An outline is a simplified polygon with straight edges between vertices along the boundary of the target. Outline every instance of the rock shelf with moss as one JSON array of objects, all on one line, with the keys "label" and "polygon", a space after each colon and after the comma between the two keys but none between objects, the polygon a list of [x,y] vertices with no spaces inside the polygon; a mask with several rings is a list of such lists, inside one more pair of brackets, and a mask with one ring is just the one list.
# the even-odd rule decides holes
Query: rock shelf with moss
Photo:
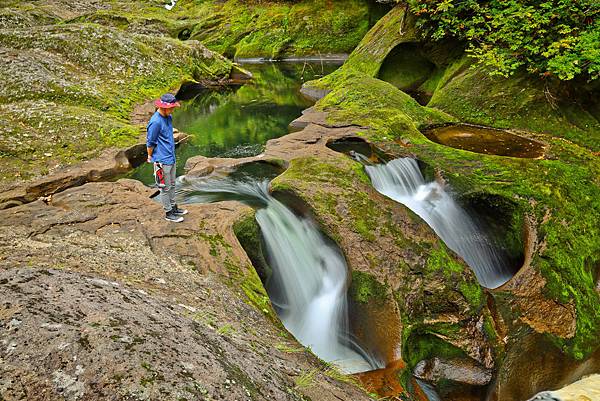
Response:
[{"label": "rock shelf with moss", "polygon": [[350,53],[368,30],[369,10],[367,2],[362,0],[336,1],[311,0],[296,2],[274,1],[252,2],[230,0],[223,2],[206,2],[198,13],[198,20],[191,30],[190,38],[200,40],[210,48],[231,57],[240,58],[254,57],[277,58],[288,56],[320,55],[330,53]]},{"label": "rock shelf with moss", "polygon": [[369,3],[365,0],[335,1],[309,0],[293,2],[281,0],[259,1],[243,1],[239,0],[213,1],[179,0],[172,10],[166,11],[163,2],[129,2],[111,3],[97,9],[83,10],[71,17],[70,22],[93,22],[131,32],[167,36],[184,40],[192,39],[199,40],[211,49],[232,58],[270,58],[326,55],[351,52],[368,30],[369,20]]},{"label": "rock shelf with moss", "polygon": [[[532,88],[537,88],[535,81],[523,76],[506,80],[486,77],[481,71],[451,63],[447,67],[447,73],[441,77],[428,107],[423,107],[392,85],[374,78],[385,56],[370,57],[368,63],[362,58],[351,56],[345,66],[328,77],[308,85],[332,91],[316,105],[316,109],[329,112],[328,123],[336,125],[354,124],[370,128],[364,137],[390,153],[400,155],[414,155],[438,170],[457,192],[502,198],[514,204],[512,220],[517,225],[522,224],[523,216],[532,216],[537,233],[536,244],[532,254],[531,266],[544,277],[543,295],[558,303],[576,308],[575,332],[567,331],[569,317],[541,330],[550,335],[562,350],[578,358],[583,358],[598,347],[597,339],[600,334],[600,297],[595,288],[594,270],[600,261],[600,185],[600,162],[594,153],[598,134],[597,121],[588,113],[563,108],[553,109],[542,94],[532,95]],[[502,128],[521,128],[521,134],[548,145],[545,157],[539,160],[484,155],[446,147],[430,141],[419,131],[432,123],[453,120],[483,123]],[[397,30],[381,29],[383,25],[374,28],[373,33],[379,32],[379,36],[369,39],[379,43],[395,43],[389,36],[398,36]],[[527,316],[531,311],[517,309],[513,311],[524,321],[544,320],[545,316]],[[460,89],[468,81],[470,90]],[[496,89],[486,90],[488,83]],[[401,21],[398,13],[394,19]]]},{"label": "rock shelf with moss", "polygon": [[[486,314],[485,297],[473,274],[464,263],[439,240],[425,222],[404,207],[379,194],[373,189],[359,164],[340,154],[330,153],[325,157],[292,158],[289,168],[272,182],[272,191],[291,191],[302,198],[311,208],[325,230],[342,247],[352,271],[352,284],[349,291],[352,300],[362,304],[380,305],[391,301],[399,307],[402,320],[395,324],[405,327],[404,341],[408,340],[416,326],[442,339],[460,352],[484,364],[496,345],[492,339],[487,340],[483,332],[475,328],[476,321]],[[443,321],[447,320],[445,325],[429,323]],[[390,309],[389,319],[393,316]]]},{"label": "rock shelf with moss", "polygon": [[[56,14],[51,6],[35,6],[26,2],[1,8],[3,21],[22,18],[30,22],[28,27],[13,27],[0,29],[0,47],[2,52],[0,78],[4,82],[0,97],[0,108],[4,117],[1,123],[4,134],[0,142],[0,185],[45,174],[57,167],[96,157],[103,148],[127,146],[137,141],[141,131],[129,121],[135,104],[152,98],[179,85],[183,80],[214,80],[228,77],[231,67],[230,62],[195,41],[183,42],[168,38],[129,33],[110,27],[89,23],[69,23]],[[43,19],[34,17],[40,14],[52,14],[53,18]],[[91,6],[84,2],[80,6]]]}]

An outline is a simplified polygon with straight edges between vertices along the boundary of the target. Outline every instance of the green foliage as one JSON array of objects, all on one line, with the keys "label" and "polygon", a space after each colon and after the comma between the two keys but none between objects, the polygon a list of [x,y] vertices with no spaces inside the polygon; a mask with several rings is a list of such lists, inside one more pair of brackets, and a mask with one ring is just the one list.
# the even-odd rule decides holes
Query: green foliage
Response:
[{"label": "green foliage", "polygon": [[409,0],[411,11],[418,16],[418,24],[427,37],[437,40],[448,37],[452,37],[467,41],[467,51],[482,64],[490,68],[492,74],[506,76],[512,75],[519,67],[526,67],[529,72],[547,76],[554,76],[562,80],[570,80],[579,76],[592,80],[600,77],[600,6],[596,0],[583,0],[574,2],[570,0],[550,0],[535,2],[525,0],[487,1],[468,0],[464,1],[450,0]]},{"label": "green foliage", "polygon": [[369,274],[358,271],[352,271],[352,281],[349,290],[349,294],[352,299],[363,304],[369,303],[372,299],[376,302],[381,302],[385,300],[388,291],[385,285],[380,284],[374,277]]},{"label": "green foliage", "polygon": [[295,379],[295,388],[298,389],[303,389],[308,388],[313,386],[315,382],[315,377],[319,371],[318,367],[311,370],[304,372],[299,376]]}]

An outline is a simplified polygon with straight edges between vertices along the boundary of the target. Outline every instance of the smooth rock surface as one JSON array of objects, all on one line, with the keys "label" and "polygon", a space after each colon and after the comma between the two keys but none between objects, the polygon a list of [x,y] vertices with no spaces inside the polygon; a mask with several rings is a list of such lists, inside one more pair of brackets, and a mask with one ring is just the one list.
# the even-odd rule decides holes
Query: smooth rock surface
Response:
[{"label": "smooth rock surface", "polygon": [[[149,198],[152,191],[135,180],[121,180],[115,183],[91,183],[56,194],[46,202],[38,201],[1,211],[0,239],[5,246],[0,251],[0,340],[2,344],[0,370],[0,392],[6,400],[25,398],[32,400],[59,399],[156,399],[173,400],[202,398],[298,400],[319,393],[323,399],[366,400],[367,396],[355,387],[332,380],[327,369],[308,353],[280,351],[300,347],[279,326],[256,274],[230,228],[234,220],[249,211],[247,207],[231,202],[209,205],[190,206],[184,224],[165,223],[161,205]],[[311,372],[309,380],[301,379]]]}]

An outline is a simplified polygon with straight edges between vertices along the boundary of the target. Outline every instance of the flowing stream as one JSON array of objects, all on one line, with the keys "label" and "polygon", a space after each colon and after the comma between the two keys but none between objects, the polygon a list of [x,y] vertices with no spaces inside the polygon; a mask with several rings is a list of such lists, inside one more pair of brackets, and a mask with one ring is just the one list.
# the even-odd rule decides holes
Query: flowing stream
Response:
[{"label": "flowing stream", "polygon": [[[474,218],[458,205],[438,182],[425,182],[416,161],[410,158],[400,158],[384,164],[372,165],[366,164],[365,169],[377,191],[405,205],[427,222],[448,247],[461,256],[474,272],[479,282],[487,288],[495,288],[503,284],[513,276],[507,258],[497,250],[490,239]],[[353,156],[365,162],[364,156],[355,153]]]},{"label": "flowing stream", "polygon": [[[253,74],[254,79],[241,87],[216,90],[199,87],[195,93],[186,93],[191,99],[182,101],[182,106],[173,113],[173,126],[191,137],[176,149],[177,167],[177,176],[183,175],[186,160],[194,156],[241,158],[260,154],[268,140],[279,137],[288,133],[288,124],[301,115],[302,111],[312,105],[299,91],[303,81],[314,79],[336,70],[340,63],[302,63],[278,62],[278,63],[244,64],[242,66]],[[154,182],[151,164],[145,163],[127,175],[150,185]]]},{"label": "flowing stream", "polygon": [[[272,274],[266,286],[273,304],[286,328],[304,345],[308,347],[323,360],[333,363],[346,373],[356,373],[383,367],[383,363],[371,357],[353,341],[348,325],[347,293],[348,271],[343,255],[333,242],[324,237],[311,219],[298,216],[268,193],[268,180],[272,178],[271,171],[242,171],[236,178],[236,172],[227,177],[214,177],[210,179],[195,179],[182,176],[178,178],[178,199],[180,203],[199,203],[236,199],[257,208],[256,218],[264,238],[267,259],[272,270]],[[244,157],[260,153],[267,140],[286,134],[289,122],[300,115],[311,103],[301,96],[299,89],[302,80],[314,78],[334,70],[338,64],[279,63],[245,65],[257,78],[239,89],[220,92],[202,90],[190,101],[185,102],[174,114],[174,126],[191,135],[190,140],[177,149],[177,169],[181,175],[186,159],[199,154],[211,157]],[[129,175],[150,185],[153,181],[151,166],[145,164]]]},{"label": "flowing stream", "polygon": [[427,398],[428,401],[441,401],[441,399],[437,393],[434,386],[431,384],[419,379],[416,379],[416,381]]},{"label": "flowing stream", "polygon": [[353,342],[349,333],[347,299],[348,269],[343,255],[333,242],[324,237],[311,219],[299,216],[268,193],[268,181],[237,181],[226,179],[190,181],[182,191],[191,194],[185,198],[211,200],[234,198],[260,207],[256,213],[256,219],[261,229],[266,247],[266,257],[273,271],[266,286],[272,302],[285,326],[299,342],[308,347],[320,358],[337,366],[346,373],[358,373],[383,367],[383,363],[372,357]]}]

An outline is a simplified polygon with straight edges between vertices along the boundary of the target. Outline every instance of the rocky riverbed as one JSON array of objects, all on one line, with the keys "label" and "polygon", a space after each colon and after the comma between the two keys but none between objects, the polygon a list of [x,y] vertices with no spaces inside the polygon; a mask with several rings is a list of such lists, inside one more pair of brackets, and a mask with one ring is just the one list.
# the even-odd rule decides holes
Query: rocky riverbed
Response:
[{"label": "rocky riverbed", "polygon": [[[580,103],[557,103],[550,113],[542,89],[525,78],[491,79],[469,63],[462,53],[425,46],[418,53],[436,73],[411,83],[379,80],[379,70],[392,50],[407,43],[418,49],[418,31],[402,6],[393,8],[369,32],[340,70],[305,87],[305,91],[322,99],[292,124],[294,133],[269,141],[263,154],[245,159],[211,159],[200,156],[187,161],[188,176],[206,176],[250,162],[271,162],[285,171],[270,184],[273,194],[314,217],[324,231],[343,250],[353,277],[349,286],[351,324],[360,340],[380,354],[392,370],[380,377],[397,379],[396,395],[410,399],[423,397],[412,375],[431,384],[445,400],[475,400],[487,392],[500,401],[527,399],[539,391],[563,386],[600,369],[599,219],[600,167],[597,157],[598,127],[594,109],[582,109]],[[150,198],[155,192],[133,179],[99,183],[132,166],[131,155],[140,137],[140,117],[131,118],[135,106],[187,80],[219,83],[232,77],[232,63],[195,41],[177,39],[185,25],[159,1],[104,5],[92,0],[83,2],[8,2],[0,15],[1,78],[0,109],[3,115],[0,166],[5,191],[0,201],[0,295],[0,399],[205,399],[358,400],[370,397],[352,381],[304,350],[281,326],[259,278],[262,266],[252,265],[260,238],[251,208],[233,201],[189,206],[190,216],[181,225],[165,224],[159,204]],[[451,187],[455,196],[494,228],[500,245],[511,255],[516,275],[499,289],[483,289],[463,260],[446,247],[418,215],[374,190],[361,164],[326,146],[339,139],[367,142],[388,158],[407,157],[418,159],[423,173]],[[431,125],[460,122],[515,129],[519,135],[543,145],[543,156],[526,159],[474,153],[431,142],[422,133]],[[425,107],[402,91],[412,85],[430,93]],[[410,76],[409,66],[395,58],[385,69]],[[200,23],[192,26],[196,36],[210,38],[211,30]],[[516,92],[523,96],[516,112],[508,105]],[[360,377],[366,385],[383,379]],[[181,0],[172,11],[192,5]],[[481,84],[490,90],[466,90]]]}]

